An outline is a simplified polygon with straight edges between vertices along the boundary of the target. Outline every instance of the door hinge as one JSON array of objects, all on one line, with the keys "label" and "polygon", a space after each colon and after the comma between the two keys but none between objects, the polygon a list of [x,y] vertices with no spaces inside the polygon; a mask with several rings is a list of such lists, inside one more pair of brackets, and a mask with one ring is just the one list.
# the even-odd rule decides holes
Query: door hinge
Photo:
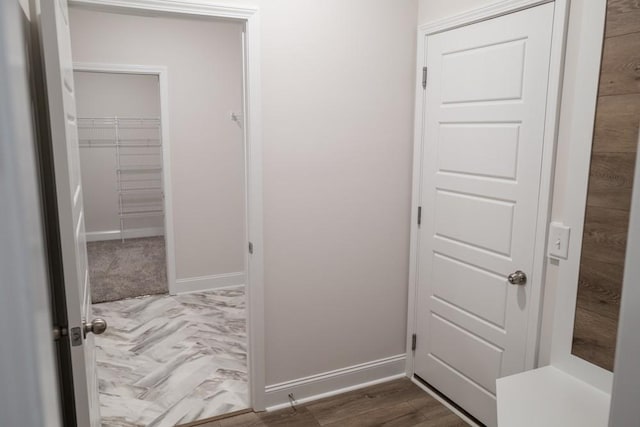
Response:
[{"label": "door hinge", "polygon": [[250,242],[248,244],[248,250],[250,254],[253,254],[253,244],[254,243]]},{"label": "door hinge", "polygon": [[424,65],[422,72],[422,85],[423,89],[426,89],[427,83],[428,68],[425,66]]},{"label": "door hinge", "polygon": [[68,331],[66,327],[55,326],[52,331],[53,339],[55,341],[57,341],[64,337],[68,335]]},{"label": "door hinge", "polygon": [[419,227],[421,224],[421,216],[422,208],[420,205],[418,208],[417,219],[417,223]]},{"label": "door hinge", "polygon": [[412,351],[414,351],[416,350],[417,342],[417,336],[418,335],[414,334],[412,336]]}]

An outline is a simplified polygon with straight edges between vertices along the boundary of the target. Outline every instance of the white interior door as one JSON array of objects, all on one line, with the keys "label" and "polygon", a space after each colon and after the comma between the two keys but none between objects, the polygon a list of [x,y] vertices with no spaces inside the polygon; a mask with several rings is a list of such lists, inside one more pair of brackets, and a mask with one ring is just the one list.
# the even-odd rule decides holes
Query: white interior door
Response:
[{"label": "white interior door", "polygon": [[426,92],[421,192],[422,224],[419,230],[417,345],[415,356],[415,373],[486,425],[496,426],[496,378],[524,371],[527,332],[528,322],[531,294],[530,284],[509,284],[508,276],[519,269],[531,277],[532,270],[542,156],[544,124],[554,4],[550,3],[427,37],[428,82]]},{"label": "white interior door", "polygon": [[76,412],[78,426],[100,426],[100,421],[93,335],[89,333],[84,337],[83,329],[85,321],[92,321],[86,244],[78,142],[69,21],[66,0],[42,0],[37,11],[44,65],[54,162],[59,220],[68,318],[69,336],[71,343]]},{"label": "white interior door", "polygon": [[29,90],[30,69],[27,54],[31,44],[25,27],[31,16],[15,1],[0,1],[0,224],[0,426],[36,426],[59,427],[61,423],[53,344],[51,330],[52,326],[44,245],[43,219],[38,192],[39,188],[35,147],[34,116],[30,106],[32,101]]}]

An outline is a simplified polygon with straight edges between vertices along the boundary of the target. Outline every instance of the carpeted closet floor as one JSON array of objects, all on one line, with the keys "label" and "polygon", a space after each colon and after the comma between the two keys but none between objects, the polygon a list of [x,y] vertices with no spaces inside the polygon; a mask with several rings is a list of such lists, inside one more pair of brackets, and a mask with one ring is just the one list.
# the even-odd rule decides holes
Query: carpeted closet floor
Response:
[{"label": "carpeted closet floor", "polygon": [[92,302],[97,303],[113,301],[142,296],[168,293],[166,270],[165,236],[127,239],[123,242],[119,240],[88,242],[87,246]]}]

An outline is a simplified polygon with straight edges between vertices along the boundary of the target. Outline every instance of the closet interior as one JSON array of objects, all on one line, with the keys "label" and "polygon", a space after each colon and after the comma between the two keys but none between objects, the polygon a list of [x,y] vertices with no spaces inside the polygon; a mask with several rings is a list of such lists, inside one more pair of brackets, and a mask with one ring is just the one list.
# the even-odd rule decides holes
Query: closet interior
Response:
[{"label": "closet interior", "polygon": [[100,303],[144,296],[168,293],[166,249],[164,220],[165,212],[165,195],[163,145],[158,76],[150,75],[87,71],[76,71],[74,75],[77,88],[78,120],[78,139],[85,211],[85,220],[92,302]]},{"label": "closet interior", "polygon": [[95,117],[87,118],[79,117],[78,122],[80,149],[109,148],[114,152],[116,163],[115,173],[113,177],[118,198],[118,210],[120,238],[123,243],[127,235],[129,219],[140,218],[163,217],[164,213],[163,201],[164,197],[162,177],[163,166],[160,118],[154,117]]}]

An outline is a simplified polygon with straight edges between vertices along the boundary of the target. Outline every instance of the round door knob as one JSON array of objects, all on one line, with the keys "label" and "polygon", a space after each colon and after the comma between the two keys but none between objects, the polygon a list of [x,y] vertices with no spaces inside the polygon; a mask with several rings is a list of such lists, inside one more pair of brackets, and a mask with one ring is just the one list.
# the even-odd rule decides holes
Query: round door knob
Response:
[{"label": "round door knob", "polygon": [[517,270],[516,272],[512,273],[508,276],[508,280],[510,284],[517,285],[522,285],[526,284],[527,280],[527,276],[526,275],[523,271]]},{"label": "round door knob", "polygon": [[83,322],[83,331],[85,338],[88,333],[93,333],[97,335],[104,333],[107,328],[107,323],[104,319],[100,318],[96,318],[89,322]]}]

